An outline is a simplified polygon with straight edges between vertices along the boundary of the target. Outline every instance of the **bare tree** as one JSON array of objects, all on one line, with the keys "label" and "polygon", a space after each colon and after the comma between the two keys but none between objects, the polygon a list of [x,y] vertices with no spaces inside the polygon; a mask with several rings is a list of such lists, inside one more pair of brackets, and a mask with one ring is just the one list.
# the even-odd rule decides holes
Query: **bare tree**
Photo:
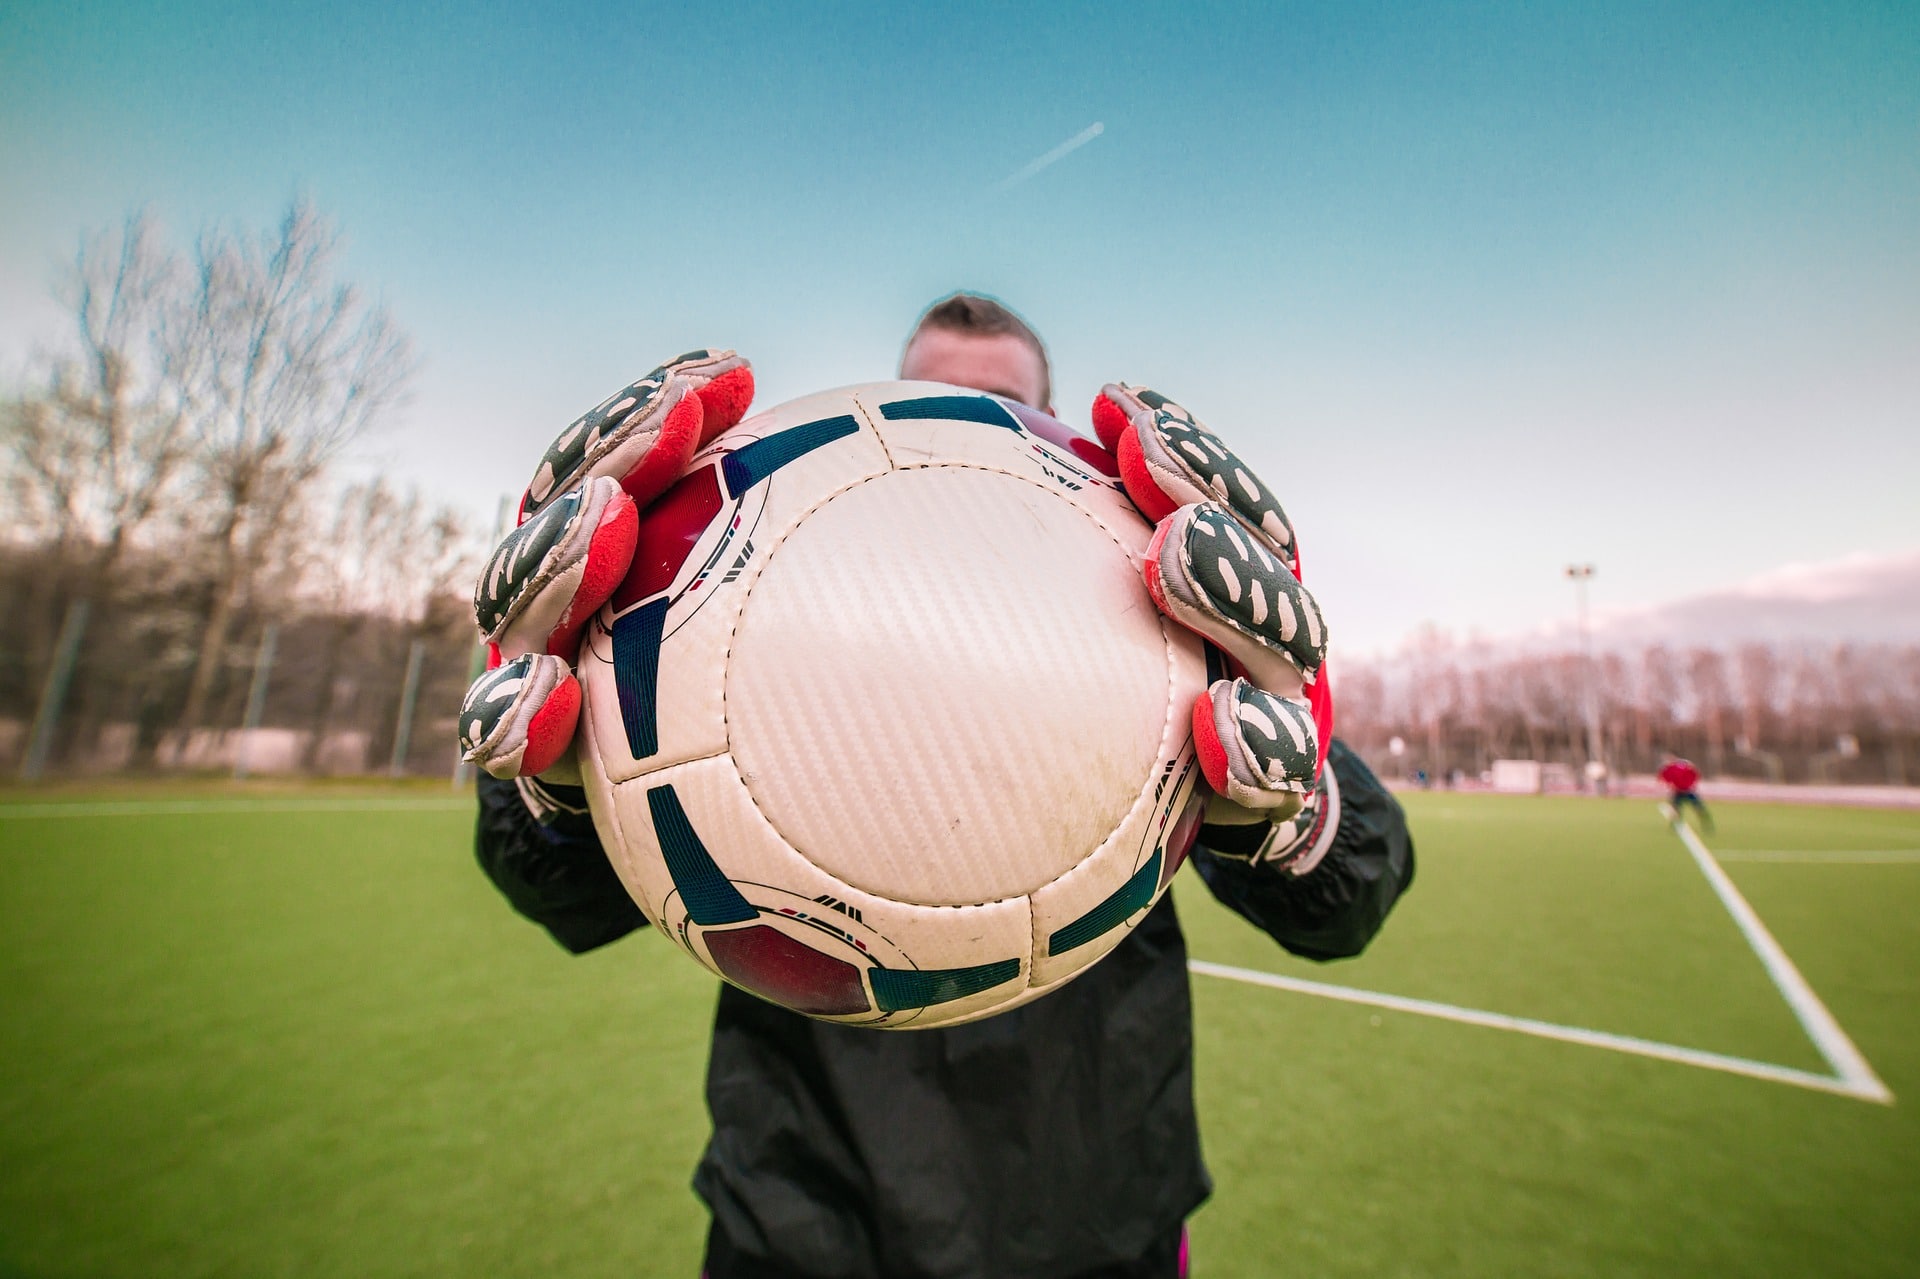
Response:
[{"label": "bare tree", "polygon": [[13,607],[27,616],[32,633],[60,634],[42,661],[28,661],[45,672],[33,716],[26,775],[36,776],[51,750],[73,674],[85,651],[90,611],[112,593],[116,569],[144,529],[167,511],[186,466],[188,413],[181,389],[190,376],[196,351],[181,339],[181,265],[144,214],[133,214],[118,229],[88,236],[55,290],[73,325],[62,346],[45,355],[22,394],[0,405],[0,461],[17,515],[7,532],[17,541],[38,542],[48,570],[33,576]]},{"label": "bare tree", "polygon": [[333,278],[338,239],[332,227],[307,202],[292,204],[276,232],[256,237],[224,230],[203,236],[197,251],[189,340],[201,356],[186,390],[192,405],[195,460],[203,481],[211,595],[179,724],[183,734],[199,726],[224,655],[235,615],[290,532],[301,497],[340,452],[398,402],[414,366],[409,343],[385,310]]},{"label": "bare tree", "polygon": [[188,414],[181,388],[192,378],[195,350],[184,338],[180,301],[181,263],[162,243],[149,217],[136,213],[117,230],[88,237],[56,291],[74,322],[69,347],[47,359],[46,367],[26,394],[5,404],[0,424],[5,439],[8,478],[27,529],[37,528],[58,552],[76,552],[86,565],[90,586],[112,571],[132,537],[160,512],[165,498],[180,477],[188,452]]}]

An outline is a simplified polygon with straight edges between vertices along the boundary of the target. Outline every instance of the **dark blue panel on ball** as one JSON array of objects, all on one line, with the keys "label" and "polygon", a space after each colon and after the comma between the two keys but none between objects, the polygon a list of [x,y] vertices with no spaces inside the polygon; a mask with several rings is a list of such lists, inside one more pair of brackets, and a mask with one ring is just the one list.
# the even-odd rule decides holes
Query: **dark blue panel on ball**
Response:
[{"label": "dark blue panel on ball", "polygon": [[858,431],[858,422],[849,414],[802,424],[745,445],[726,456],[723,463],[728,495],[736,498],[782,467],[811,451]]},{"label": "dark blue panel on ball", "polygon": [[927,397],[889,402],[881,406],[882,415],[889,420],[955,420],[972,422],[1019,431],[1021,426],[1006,407],[990,397],[975,395],[952,395]]},{"label": "dark blue panel on ball", "polygon": [[757,913],[717,866],[691,824],[671,784],[649,788],[648,801],[656,833],[669,873],[692,921],[704,927],[743,922],[757,918]]},{"label": "dark blue panel on ball", "polygon": [[924,1007],[951,1001],[981,992],[1015,978],[1020,973],[1020,961],[1016,958],[971,967],[933,970],[868,969],[877,1008],[885,1012]]},{"label": "dark blue panel on ball", "polygon": [[1132,875],[1119,889],[1084,915],[1059,929],[1049,937],[1049,955],[1058,955],[1099,937],[1117,926],[1150,903],[1158,886],[1162,852],[1157,848],[1149,861]]},{"label": "dark blue panel on ball", "polygon": [[615,620],[611,634],[617,698],[630,752],[636,760],[648,758],[657,752],[657,696],[660,654],[669,600],[657,599]]}]

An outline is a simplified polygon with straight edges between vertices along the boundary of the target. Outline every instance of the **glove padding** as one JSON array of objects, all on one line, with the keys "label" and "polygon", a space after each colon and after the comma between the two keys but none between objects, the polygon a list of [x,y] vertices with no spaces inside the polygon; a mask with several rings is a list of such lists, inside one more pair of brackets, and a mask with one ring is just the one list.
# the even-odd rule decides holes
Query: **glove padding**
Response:
[{"label": "glove padding", "polygon": [[581,707],[581,690],[567,662],[558,656],[530,653],[514,658],[483,674],[469,689],[460,712],[460,737],[467,762],[478,763],[493,775],[504,779],[540,773],[553,766],[571,745]]},{"label": "glove padding", "polygon": [[477,584],[474,602],[476,620],[489,644],[505,659],[532,653],[551,653],[572,661],[585,623],[618,586],[635,551],[638,528],[637,506],[613,476],[596,476],[543,505],[502,541]]},{"label": "glove padding", "polygon": [[1208,850],[1215,858],[1261,865],[1296,876],[1306,875],[1319,866],[1330,849],[1341,822],[1341,799],[1336,768],[1330,757],[1315,786],[1296,813],[1277,816],[1277,810],[1248,810],[1216,795],[1210,802],[1203,826],[1208,838]]},{"label": "glove padding", "polygon": [[1197,755],[1217,799],[1208,820],[1247,823],[1298,817],[1312,802],[1331,736],[1331,699],[1323,674],[1327,635],[1318,605],[1300,582],[1296,535],[1281,505],[1238,456],[1186,409],[1150,389],[1109,383],[1095,400],[1091,417],[1102,443],[1114,453],[1128,497],[1156,526],[1143,569],[1150,596],[1165,615],[1219,647],[1245,677],[1217,681],[1197,697],[1192,711]]},{"label": "glove padding", "polygon": [[589,477],[606,475],[615,478],[640,508],[647,505],[677,479],[699,447],[743,418],[755,392],[750,364],[734,351],[690,350],[657,368],[576,419],[555,440],[542,459],[521,503],[521,522]]},{"label": "glove padding", "polygon": [[475,591],[475,620],[491,645],[496,665],[469,688],[458,720],[464,759],[505,780],[549,771],[568,759],[580,708],[580,689],[571,669],[583,628],[624,579],[636,550],[639,510],[671,485],[700,447],[744,418],[755,390],[750,364],[731,350],[697,350],[663,364],[571,423],[547,450],[521,502],[519,526],[500,543]]}]

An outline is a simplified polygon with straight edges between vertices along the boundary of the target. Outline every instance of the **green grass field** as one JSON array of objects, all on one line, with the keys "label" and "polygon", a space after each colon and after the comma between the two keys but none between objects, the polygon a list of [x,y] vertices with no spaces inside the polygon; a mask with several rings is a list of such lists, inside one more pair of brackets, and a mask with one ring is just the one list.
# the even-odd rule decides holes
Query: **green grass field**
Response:
[{"label": "green grass field", "polygon": [[[195,811],[167,811],[161,791],[103,813],[81,792],[0,796],[0,1274],[16,1276],[694,1276],[705,1219],[686,1182],[705,1134],[700,1090],[714,982],[650,935],[574,960],[509,913],[471,863],[468,813],[438,791],[213,791]],[[1200,1109],[1217,1192],[1192,1225],[1197,1279],[1237,1276],[1528,1275],[1892,1275],[1920,1273],[1920,860],[1805,860],[1800,850],[1920,850],[1920,814],[1726,805],[1714,841],[1735,883],[1897,1099],[1892,1105],[1507,1031],[1196,975]],[[1421,858],[1418,882],[1367,956],[1338,966],[1301,963],[1213,903],[1189,872],[1175,890],[1197,959],[1623,1035],[1816,1072],[1827,1068],[1699,870],[1645,802],[1418,795],[1407,797]]]}]

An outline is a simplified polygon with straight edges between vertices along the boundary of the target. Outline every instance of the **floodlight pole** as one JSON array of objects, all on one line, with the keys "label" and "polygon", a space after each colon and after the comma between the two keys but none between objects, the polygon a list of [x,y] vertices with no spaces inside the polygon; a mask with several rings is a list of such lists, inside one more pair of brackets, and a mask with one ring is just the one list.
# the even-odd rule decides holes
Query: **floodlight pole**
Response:
[{"label": "floodlight pole", "polygon": [[1582,689],[1583,713],[1586,723],[1588,761],[1603,763],[1597,710],[1588,604],[1588,584],[1597,571],[1593,564],[1576,564],[1567,566],[1565,574],[1575,585],[1578,622],[1582,653]]}]

